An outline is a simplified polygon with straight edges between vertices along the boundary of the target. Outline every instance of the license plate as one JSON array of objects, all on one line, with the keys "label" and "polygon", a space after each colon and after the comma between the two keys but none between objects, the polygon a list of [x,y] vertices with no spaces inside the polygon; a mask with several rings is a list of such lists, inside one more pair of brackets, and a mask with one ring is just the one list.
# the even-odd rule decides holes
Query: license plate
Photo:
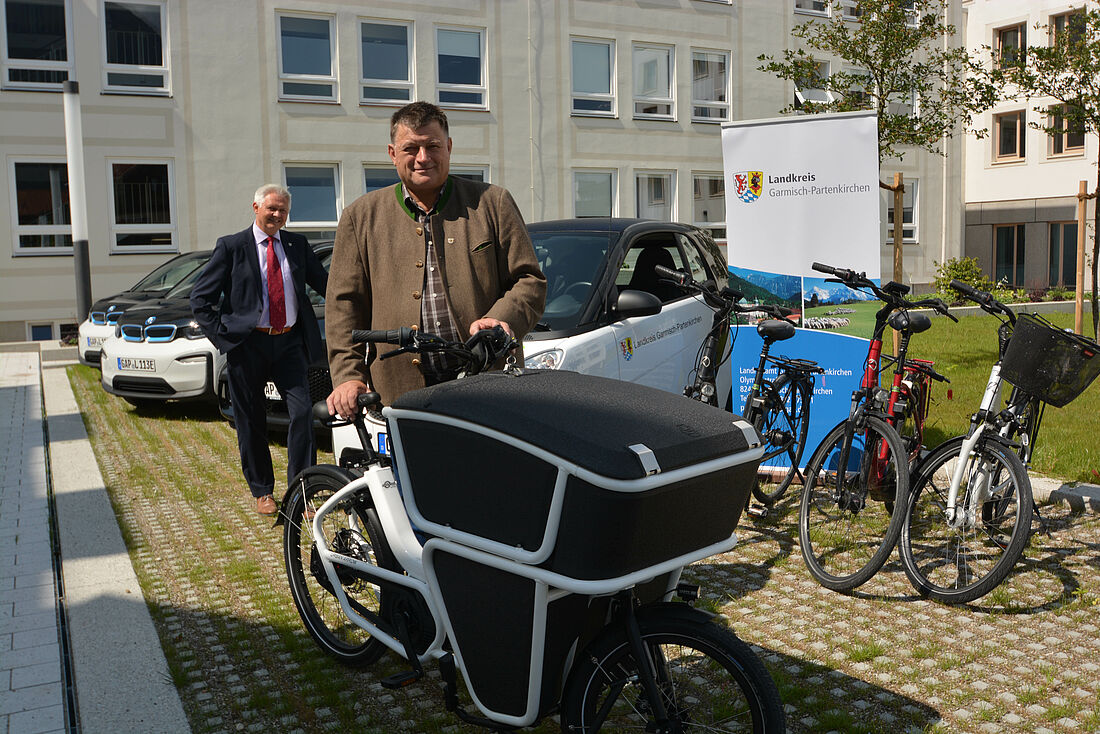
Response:
[{"label": "license plate", "polygon": [[88,347],[101,347],[106,337],[94,337],[90,336],[86,338],[86,343]]},{"label": "license plate", "polygon": [[265,385],[264,390],[265,398],[269,400],[282,400],[281,396],[277,388],[274,383],[269,381]]},{"label": "license plate", "polygon": [[156,364],[154,359],[139,358],[117,357],[117,367],[121,371],[131,371],[152,372],[156,372]]}]

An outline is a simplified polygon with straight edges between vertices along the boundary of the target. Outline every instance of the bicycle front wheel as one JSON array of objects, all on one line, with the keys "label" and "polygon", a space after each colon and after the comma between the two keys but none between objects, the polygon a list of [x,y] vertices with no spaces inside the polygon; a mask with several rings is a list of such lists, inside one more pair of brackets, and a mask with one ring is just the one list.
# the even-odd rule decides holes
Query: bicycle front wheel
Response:
[{"label": "bicycle front wheel", "polygon": [[[345,664],[366,665],[374,662],[387,650],[382,643],[347,618],[342,609],[317,552],[312,530],[312,515],[330,497],[346,484],[346,478],[319,472],[314,468],[302,481],[286,500],[284,510],[284,558],[290,590],[295,604],[308,632],[321,648]],[[373,508],[351,503],[346,507],[338,508],[324,518],[324,530],[333,548],[346,555],[378,565],[392,568],[396,566],[384,541],[380,524]],[[338,569],[338,579],[343,590],[364,616],[381,616],[382,590],[349,569]]]},{"label": "bicycle front wheel", "polygon": [[[1003,581],[1024,551],[1030,534],[1033,509],[1030,481],[1023,463],[1011,449],[995,441],[980,439],[968,457],[960,457],[964,437],[956,437],[937,447],[922,464],[915,477],[900,541],[900,553],[906,575],[919,595],[949,603],[966,603],[985,595]],[[946,512],[948,494],[954,472],[959,468],[960,461],[964,466],[956,506],[956,520],[949,524]]]},{"label": "bicycle front wheel", "polygon": [[799,470],[808,430],[810,416],[811,384],[784,374],[774,382],[765,405],[765,412],[756,420],[756,426],[765,444],[766,449],[752,491],[757,500],[769,506],[774,504],[786,491]]},{"label": "bicycle front wheel", "polygon": [[[728,630],[708,621],[695,621],[675,615],[656,614],[638,620],[646,656],[640,663],[652,672],[672,725],[668,731],[739,731],[767,734],[786,731],[780,694],[765,667],[749,646]],[[573,732],[657,731],[656,719],[639,675],[639,664],[623,629],[614,628],[597,639],[579,658],[566,686],[561,704],[562,731]]]},{"label": "bicycle front wheel", "polygon": [[885,563],[900,536],[908,494],[908,463],[904,445],[895,430],[880,418],[865,417],[864,427],[857,429],[847,420],[836,426],[816,449],[807,467],[800,507],[799,535],[802,555],[810,573],[821,585],[833,590],[851,590],[868,581]]}]

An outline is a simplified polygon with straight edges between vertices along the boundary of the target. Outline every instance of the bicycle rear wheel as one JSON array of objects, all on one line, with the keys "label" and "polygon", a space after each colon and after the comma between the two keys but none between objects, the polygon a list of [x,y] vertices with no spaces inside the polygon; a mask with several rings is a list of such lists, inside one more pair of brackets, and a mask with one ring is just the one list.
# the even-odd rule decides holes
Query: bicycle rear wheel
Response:
[{"label": "bicycle rear wheel", "polygon": [[[642,661],[653,673],[673,725],[670,731],[739,731],[767,734],[785,731],[784,715],[779,693],[765,667],[749,646],[728,630],[708,621],[694,621],[673,613],[639,616],[639,625],[647,660]],[[581,655],[567,682],[561,703],[562,731],[574,732],[656,731],[656,722],[638,673],[639,667],[623,628],[610,628]]]},{"label": "bicycle rear wheel", "polygon": [[[911,495],[899,545],[904,571],[917,592],[923,596],[950,603],[966,603],[985,595],[1003,581],[1024,551],[1030,534],[1033,508],[1030,481],[1023,463],[1011,449],[994,440],[980,440],[967,458],[959,458],[964,437],[956,437],[937,447],[922,464],[913,480]],[[946,502],[953,474],[961,461],[965,463],[957,503],[957,511],[961,514],[973,509],[954,528],[947,523]]]},{"label": "bicycle rear wheel", "polygon": [[[343,611],[317,552],[312,531],[312,514],[330,497],[345,485],[350,478],[325,472],[321,466],[309,471],[284,503],[284,558],[289,585],[294,602],[308,632],[321,648],[345,664],[366,665],[375,662],[387,649],[368,632],[351,622]],[[387,546],[374,508],[351,503],[324,518],[325,532],[332,546],[349,556],[392,569],[396,564]],[[382,590],[348,569],[343,569],[338,574],[342,589],[365,616],[382,616]]]},{"label": "bicycle rear wheel", "polygon": [[851,590],[868,581],[886,562],[901,532],[908,493],[908,461],[902,442],[893,428],[879,418],[866,416],[864,428],[854,429],[848,420],[835,427],[816,449],[807,467],[800,507],[799,535],[802,555],[810,573],[821,585],[834,590]]},{"label": "bicycle rear wheel", "polygon": [[766,411],[756,420],[756,426],[765,443],[766,448],[752,491],[757,500],[769,506],[774,504],[786,491],[799,470],[809,424],[811,392],[810,386],[806,381],[792,378],[790,374],[782,374],[773,384],[765,405]]}]

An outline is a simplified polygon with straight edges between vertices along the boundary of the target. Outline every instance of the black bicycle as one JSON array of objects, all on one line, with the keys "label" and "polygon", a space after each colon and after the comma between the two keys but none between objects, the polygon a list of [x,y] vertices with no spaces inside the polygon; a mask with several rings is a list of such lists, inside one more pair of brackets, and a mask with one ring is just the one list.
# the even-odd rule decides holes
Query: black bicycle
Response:
[{"label": "black bicycle", "polygon": [[688,272],[655,266],[657,274],[687,292],[699,295],[714,312],[712,326],[700,347],[697,357],[693,383],[684,387],[684,395],[717,406],[715,381],[719,369],[732,352],[732,340],[729,349],[724,349],[730,331],[731,319],[741,314],[753,319],[763,343],[750,391],[742,408],[742,416],[756,427],[767,446],[751,493],[764,507],[749,507],[750,514],[760,517],[784,494],[800,470],[810,418],[810,410],[816,374],[824,372],[813,360],[770,355],[772,344],[794,337],[796,326],[788,317],[792,311],[779,306],[767,304],[741,304],[742,294],[727,287],[717,291],[709,282],[701,284],[694,281]]}]

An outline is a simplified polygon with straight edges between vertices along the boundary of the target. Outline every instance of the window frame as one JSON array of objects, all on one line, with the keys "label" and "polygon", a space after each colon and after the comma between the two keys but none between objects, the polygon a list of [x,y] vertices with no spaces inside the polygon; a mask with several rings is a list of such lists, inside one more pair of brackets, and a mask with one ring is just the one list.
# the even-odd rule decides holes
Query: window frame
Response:
[{"label": "window frame", "polygon": [[[711,231],[712,238],[720,245],[726,244],[728,240],[728,229],[726,223],[726,204],[725,177],[722,172],[692,171],[692,197],[693,201],[692,224],[697,227]],[[718,198],[712,193],[714,181],[722,184],[722,197],[721,216],[719,220],[715,221],[699,217],[700,210],[696,203],[705,197],[700,192],[699,184],[703,182],[711,183],[705,196],[708,201]],[[717,227],[723,233],[720,237],[715,231]]]},{"label": "window frame", "polygon": [[[434,54],[435,62],[436,97],[438,106],[449,109],[466,109],[484,111],[489,110],[489,100],[487,80],[488,76],[488,29],[483,27],[448,25],[434,25],[435,50]],[[448,83],[441,82],[440,51],[440,32],[477,33],[479,43],[479,68],[480,84]],[[445,92],[481,95],[481,101],[476,103],[470,102],[443,102],[440,96]]]},{"label": "window frame", "polygon": [[[572,36],[570,40],[570,74],[571,116],[592,117],[607,117],[614,118],[618,116],[617,105],[617,73],[616,44],[613,39],[609,39]],[[603,46],[607,48],[609,65],[608,74],[608,93],[578,92],[576,88],[577,75],[575,66],[574,49],[577,43]],[[586,110],[577,108],[577,100],[603,103],[607,101],[610,110]]]},{"label": "window frame", "polygon": [[[836,100],[833,93],[821,87],[806,87],[807,91],[819,91],[824,98],[824,101],[808,98],[803,90],[803,86],[796,81],[794,86],[795,106],[799,114],[803,114],[801,107],[808,102],[816,104],[829,104]],[[815,60],[815,71],[816,75],[815,79],[827,79],[831,74],[831,65],[830,61],[821,61]],[[817,73],[823,68],[825,73]]]},{"label": "window frame", "polygon": [[66,188],[68,184],[67,177],[67,159],[62,156],[18,156],[9,159],[9,187],[11,194],[11,229],[13,236],[12,255],[16,257],[32,257],[71,256],[73,252],[73,244],[50,247],[25,247],[21,245],[21,236],[47,236],[68,235],[71,243],[72,233],[72,224],[31,225],[21,225],[19,221],[17,164],[60,165],[66,169]]},{"label": "window frame", "polygon": [[843,19],[854,22],[859,22],[863,13],[862,9],[858,5],[858,0],[840,0],[841,14]]},{"label": "window frame", "polygon": [[677,222],[677,186],[676,177],[677,171],[673,169],[639,169],[634,171],[634,188],[635,216],[642,218],[651,218],[641,212],[639,186],[643,177],[653,180],[659,177],[668,177],[668,183],[664,201],[668,201],[669,218],[659,220]]},{"label": "window frame", "polygon": [[[103,94],[111,94],[157,96],[167,96],[171,94],[170,49],[167,0],[100,0],[99,9],[101,14],[102,72]],[[108,61],[107,18],[106,7],[108,3],[123,5],[134,5],[155,6],[159,8],[162,63],[160,66],[112,63]],[[163,83],[160,87],[116,84],[110,82],[110,74],[142,74],[163,75]]]},{"label": "window frame", "polygon": [[[364,193],[387,188],[397,183],[400,179],[392,162],[381,163],[367,162],[362,164],[362,168],[363,176],[362,181]],[[393,182],[386,186],[370,188],[368,185],[366,176],[368,171],[384,171],[392,175]]]},{"label": "window frame", "polygon": [[[727,50],[691,47],[690,51],[691,59],[692,92],[691,107],[691,122],[706,123],[720,123],[730,121],[732,116],[732,107],[731,103],[732,95],[731,75],[732,53]],[[696,80],[694,67],[697,55],[709,55],[720,56],[724,58],[725,65],[723,90],[725,101],[708,100],[698,97],[696,93]],[[718,117],[712,117],[698,116],[696,110],[700,108],[720,108],[725,113]]]},{"label": "window frame", "polygon": [[480,174],[481,178],[472,180],[479,180],[484,183],[491,183],[489,176],[490,168],[489,164],[452,164],[449,170],[450,174],[460,177],[468,177],[467,174]]},{"label": "window frame", "polygon": [[1004,42],[1005,34],[1011,32],[1017,33],[1017,45],[1013,47],[1018,54],[1026,53],[1027,43],[1027,23],[1024,19],[1010,24],[998,27],[993,29],[992,60],[994,68],[1000,68],[1004,57]]},{"label": "window frame", "polygon": [[[404,105],[416,100],[416,58],[414,22],[367,17],[358,17],[358,39],[359,101],[360,105]],[[365,60],[363,48],[363,31],[366,24],[383,26],[402,27],[406,30],[406,59],[408,71],[407,79],[402,80],[367,77],[365,73]],[[379,89],[407,90],[409,96],[405,98],[395,97],[384,98],[380,97],[367,97],[364,93],[367,87]]]},{"label": "window frame", "polygon": [[[902,244],[915,244],[919,242],[919,184],[919,179],[908,179],[904,180],[904,186],[902,206]],[[886,229],[885,243],[889,244],[893,242],[894,192],[887,190],[886,195],[887,209],[885,221]],[[908,196],[909,206],[905,206]],[[907,208],[909,212],[908,218],[906,214]]]},{"label": "window frame", "polygon": [[[1085,9],[1083,6],[1059,13],[1051,14],[1048,19],[1048,43],[1052,48],[1057,44],[1059,35],[1067,30],[1073,30],[1068,26],[1068,19],[1073,16],[1084,16]],[[1063,28],[1058,28],[1058,21],[1063,19],[1067,21]]]},{"label": "window frame", "polygon": [[[1079,132],[1066,128],[1062,133],[1048,132],[1048,142],[1047,151],[1050,158],[1080,157],[1084,155],[1086,146],[1086,134],[1083,129]],[[1059,112],[1069,106],[1064,104],[1052,105],[1048,110],[1048,127],[1053,128],[1061,127],[1065,122],[1065,116]],[[1079,145],[1069,145],[1069,139],[1071,135],[1080,135],[1081,141]],[[1060,143],[1062,150],[1056,150]]]},{"label": "window frame", "polygon": [[[110,157],[105,160],[108,184],[108,201],[110,244],[108,250],[111,254],[132,253],[179,253],[178,230],[178,219],[175,200],[174,171],[174,160],[170,158]],[[146,224],[119,224],[116,220],[117,212],[116,208],[114,167],[118,165],[165,165],[168,191],[169,223],[158,222]],[[170,244],[163,246],[131,246],[118,244],[118,234],[168,233],[170,237]]]},{"label": "window frame", "polygon": [[[639,119],[669,121],[675,120],[677,115],[676,100],[676,46],[668,44],[645,42],[633,42],[631,47],[632,95],[632,119]],[[668,97],[647,96],[638,93],[638,66],[636,58],[639,51],[663,51],[667,60]],[[660,106],[668,105],[668,113],[661,113],[639,112],[639,106],[647,104]]]},{"label": "window frame", "polygon": [[63,81],[53,82],[11,81],[11,72],[19,71],[64,72],[66,80],[72,80],[75,69],[74,50],[74,32],[72,6],[73,0],[61,0],[65,18],[65,61],[47,61],[32,59],[18,59],[10,56],[7,25],[7,0],[0,1],[0,69],[2,73],[0,80],[0,90],[62,91]]},{"label": "window frame", "polygon": [[[606,216],[613,217],[618,216],[619,207],[618,186],[618,170],[613,168],[583,168],[572,168],[571,185],[572,213],[574,218],[590,218]],[[579,196],[579,186],[578,175],[606,175],[608,184],[609,206],[609,214],[583,214],[578,211]]]},{"label": "window frame", "polygon": [[334,214],[334,218],[330,220],[294,220],[294,201],[292,190],[291,205],[287,220],[286,227],[295,232],[303,229],[316,230],[335,230],[342,210],[342,196],[340,166],[339,162],[329,161],[284,161],[282,165],[282,183],[290,190],[288,171],[294,169],[329,169],[332,173]]},{"label": "window frame", "polygon": [[830,6],[826,0],[802,0],[802,2],[815,3],[820,3],[823,7],[819,10],[814,8],[800,7],[799,0],[795,0],[793,11],[797,14],[802,14],[820,17],[830,17]]},{"label": "window frame", "polygon": [[[1018,163],[1026,160],[1026,140],[1027,126],[1025,109],[1019,109],[993,114],[993,164],[1010,163]],[[1001,149],[1002,128],[1001,121],[1010,117],[1017,117],[1017,141],[1015,154],[1002,154]]]},{"label": "window frame", "polygon": [[[1047,232],[1048,258],[1047,278],[1049,287],[1076,288],[1077,246],[1077,221],[1059,221],[1057,222],[1048,222]],[[1072,255],[1073,260],[1072,279],[1065,281],[1065,263],[1067,254]],[[1072,242],[1067,242],[1064,235],[1066,227],[1073,227],[1074,231]],[[1053,234],[1056,227],[1061,237],[1056,250]],[[1051,271],[1056,269],[1058,278],[1051,278]]]},{"label": "window frame", "polygon": [[[284,102],[331,103],[340,104],[340,95],[338,73],[338,41],[336,29],[336,16],[332,14],[277,10],[275,14],[276,66],[278,88],[277,101]],[[282,18],[293,18],[313,20],[324,20],[328,23],[329,75],[290,73],[284,71],[284,57],[282,23]],[[331,95],[301,94],[285,91],[288,84],[331,85]]]},{"label": "window frame", "polygon": [[[992,253],[993,279],[995,283],[1000,283],[1002,277],[998,272],[1000,265],[998,257],[998,251],[999,247],[998,234],[1002,230],[1011,228],[1013,231],[1012,278],[1009,282],[1009,286],[1015,288],[1024,288],[1026,280],[1026,226],[1021,223],[1007,223],[993,226]],[[1015,282],[1018,275],[1021,282]]]}]

